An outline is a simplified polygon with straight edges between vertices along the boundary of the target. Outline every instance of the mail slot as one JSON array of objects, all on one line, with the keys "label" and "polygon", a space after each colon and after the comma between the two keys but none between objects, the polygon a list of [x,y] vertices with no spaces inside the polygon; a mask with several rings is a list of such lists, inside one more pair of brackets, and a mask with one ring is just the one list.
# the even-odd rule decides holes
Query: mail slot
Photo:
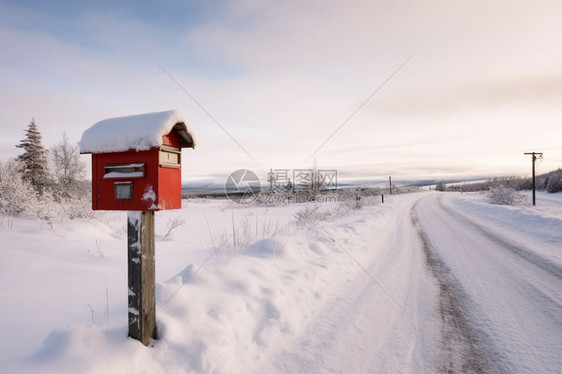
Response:
[{"label": "mail slot", "polygon": [[145,163],[137,163],[135,164],[113,165],[104,166],[105,173],[103,177],[104,179],[111,178],[116,179],[123,178],[127,178],[144,177]]},{"label": "mail slot", "polygon": [[195,144],[193,136],[187,126],[187,122],[179,111],[168,111],[108,119],[98,122],[84,132],[79,144],[81,153],[92,153],[92,209],[99,210],[155,211],[181,208],[181,148],[194,148]]}]

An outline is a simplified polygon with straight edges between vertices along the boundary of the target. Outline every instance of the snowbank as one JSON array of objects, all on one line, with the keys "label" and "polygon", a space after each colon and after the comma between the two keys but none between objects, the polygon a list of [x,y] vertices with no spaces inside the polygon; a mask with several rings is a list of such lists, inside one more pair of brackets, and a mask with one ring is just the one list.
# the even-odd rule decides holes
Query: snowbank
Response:
[{"label": "snowbank", "polygon": [[[186,224],[173,233],[172,240],[156,243],[157,319],[159,338],[150,349],[126,337],[127,306],[125,214],[113,213],[104,216],[105,223],[90,222],[97,230],[72,229],[72,224],[62,227],[55,223],[52,230],[35,222],[17,219],[11,232],[0,232],[9,250],[4,253],[7,260],[0,268],[0,279],[11,303],[18,306],[14,311],[2,310],[0,318],[16,325],[2,330],[6,334],[0,343],[0,372],[34,372],[129,373],[212,372],[217,373],[254,372],[258,366],[266,363],[270,354],[288,346],[293,339],[303,333],[306,326],[319,312],[324,303],[338,297],[339,288],[334,286],[363,272],[347,255],[334,246],[334,239],[346,243],[362,232],[382,227],[386,216],[392,212],[391,205],[366,208],[335,223],[322,222],[330,236],[318,228],[296,226],[293,215],[304,206],[272,207],[242,207],[221,201],[201,201],[197,203],[185,203],[185,209],[157,213],[157,234],[165,231],[166,221],[179,215],[186,219]],[[368,259],[372,257],[372,248],[362,245],[353,250],[355,257]],[[236,241],[251,243],[246,246],[233,245],[232,225],[237,228]]]},{"label": "snowbank", "polygon": [[562,194],[549,194],[540,192],[537,196],[538,206],[527,205],[511,206],[490,204],[483,200],[481,194],[464,194],[460,197],[450,201],[457,211],[467,216],[484,227],[494,227],[495,232],[500,235],[506,240],[520,246],[527,247],[562,266],[562,255],[560,244],[562,240]]},{"label": "snowbank", "polygon": [[[15,218],[12,231],[0,231],[3,248],[0,276],[1,297],[7,308],[0,309],[0,372],[35,373],[254,373],[367,372],[375,368],[381,372],[434,372],[439,340],[438,288],[427,269],[418,233],[412,224],[412,207],[425,193],[387,196],[386,203],[351,211],[327,221],[296,225],[294,215],[308,205],[276,207],[245,206],[214,200],[185,201],[182,210],[157,212],[156,217],[156,234],[162,237],[171,221],[185,220],[185,224],[174,230],[166,241],[156,242],[157,322],[159,338],[148,348],[127,337],[126,216],[124,212],[103,214],[100,220],[79,221],[63,224],[55,222],[52,229],[34,220]],[[519,207],[503,207],[486,204],[480,195],[451,195],[446,204],[496,229],[511,226],[524,230],[525,223],[534,222],[526,240],[540,233],[538,240],[560,247],[562,240],[556,215]],[[322,209],[336,211],[336,207],[326,204]]]}]

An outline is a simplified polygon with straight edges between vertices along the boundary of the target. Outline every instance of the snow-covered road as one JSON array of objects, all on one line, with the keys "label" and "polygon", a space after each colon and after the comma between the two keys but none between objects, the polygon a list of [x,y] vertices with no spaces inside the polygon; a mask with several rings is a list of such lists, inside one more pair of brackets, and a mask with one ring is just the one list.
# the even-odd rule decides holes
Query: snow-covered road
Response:
[{"label": "snow-covered road", "polygon": [[[466,203],[441,195],[433,194],[421,199],[416,205],[415,214],[421,228],[430,260],[440,284],[442,298],[452,297],[455,304],[451,310],[441,312],[450,314],[444,317],[444,342],[452,347],[447,356],[452,359],[448,364],[458,372],[463,365],[473,366],[478,362],[483,372],[528,373],[560,373],[562,367],[562,265],[547,254],[561,248],[550,248],[531,229],[527,233],[519,231],[506,236],[506,231],[498,229],[503,224],[482,223],[476,209],[462,211]],[[497,216],[500,222],[505,217]]]},{"label": "snow-covered road", "polygon": [[[452,372],[475,373],[559,373],[562,368],[562,268],[556,258],[558,249],[544,242],[544,236],[537,235],[538,227],[521,230],[504,230],[510,224],[509,207],[479,206],[452,194],[422,194],[400,197],[393,215],[387,218],[393,229],[385,231],[367,231],[343,244],[335,242],[340,251],[350,256],[359,270],[347,282],[336,285],[331,301],[324,304],[310,324],[283,351],[275,353],[257,372],[326,373],[391,373]],[[353,248],[371,247],[376,255],[369,257],[355,257]],[[495,211],[496,222],[482,222],[482,216],[490,209]]]}]

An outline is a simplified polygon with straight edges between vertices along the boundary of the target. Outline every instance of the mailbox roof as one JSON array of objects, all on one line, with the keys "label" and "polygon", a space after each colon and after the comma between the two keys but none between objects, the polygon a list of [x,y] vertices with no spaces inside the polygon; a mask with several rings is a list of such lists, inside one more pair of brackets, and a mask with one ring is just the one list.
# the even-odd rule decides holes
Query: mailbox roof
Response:
[{"label": "mailbox roof", "polygon": [[162,138],[173,130],[177,131],[180,137],[182,147],[189,147],[194,148],[195,141],[191,131],[188,127],[186,119],[180,111],[176,110],[159,112],[107,119],[96,123],[84,132],[79,143],[80,153],[97,153],[120,152],[132,149],[140,151],[162,146],[163,142]]}]

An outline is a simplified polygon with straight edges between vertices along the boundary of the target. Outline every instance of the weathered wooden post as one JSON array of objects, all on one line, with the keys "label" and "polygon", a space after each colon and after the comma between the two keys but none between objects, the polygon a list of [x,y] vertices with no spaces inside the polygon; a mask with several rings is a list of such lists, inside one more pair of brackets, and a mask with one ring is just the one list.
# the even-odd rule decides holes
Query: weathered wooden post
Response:
[{"label": "weathered wooden post", "polygon": [[187,126],[187,122],[180,111],[171,111],[108,119],[97,123],[84,132],[80,144],[80,153],[92,153],[92,210],[127,210],[128,262],[128,316],[129,336],[140,341],[145,345],[157,337],[155,281],[155,211],[181,208],[181,148],[189,147],[194,149],[195,141]]},{"label": "weathered wooden post", "polygon": [[157,339],[155,312],[155,223],[153,211],[128,211],[128,308],[129,336],[140,341],[147,346],[151,339]]}]

